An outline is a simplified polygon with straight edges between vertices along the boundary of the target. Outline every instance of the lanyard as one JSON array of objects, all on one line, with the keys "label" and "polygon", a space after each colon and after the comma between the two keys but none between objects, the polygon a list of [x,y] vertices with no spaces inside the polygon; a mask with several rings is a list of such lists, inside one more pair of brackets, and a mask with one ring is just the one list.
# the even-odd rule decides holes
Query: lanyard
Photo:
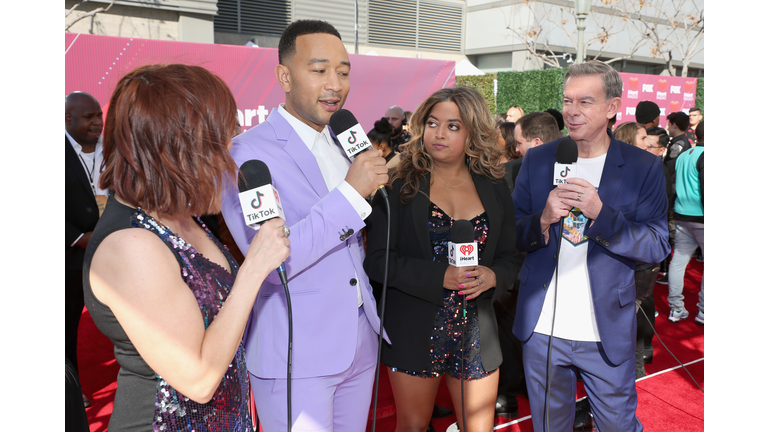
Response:
[{"label": "lanyard", "polygon": [[94,184],[93,175],[93,174],[95,170],[95,163],[97,158],[97,154],[94,150],[93,157],[93,165],[89,173],[85,160],[83,158],[81,153],[77,153],[85,170],[92,188],[92,190],[95,197],[96,193],[96,189]]}]

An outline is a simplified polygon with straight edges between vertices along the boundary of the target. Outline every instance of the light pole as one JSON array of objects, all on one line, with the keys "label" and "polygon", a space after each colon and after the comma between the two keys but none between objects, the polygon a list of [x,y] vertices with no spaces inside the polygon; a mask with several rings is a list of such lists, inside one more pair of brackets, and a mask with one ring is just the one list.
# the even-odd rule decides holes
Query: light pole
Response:
[{"label": "light pole", "polygon": [[584,60],[584,39],[585,21],[590,9],[590,0],[574,0],[575,5],[577,22],[578,37],[577,46],[577,53],[576,64],[581,64]]},{"label": "light pole", "polygon": [[354,5],[354,16],[355,14],[354,21],[354,53],[358,55],[358,2],[359,1],[355,0]]}]

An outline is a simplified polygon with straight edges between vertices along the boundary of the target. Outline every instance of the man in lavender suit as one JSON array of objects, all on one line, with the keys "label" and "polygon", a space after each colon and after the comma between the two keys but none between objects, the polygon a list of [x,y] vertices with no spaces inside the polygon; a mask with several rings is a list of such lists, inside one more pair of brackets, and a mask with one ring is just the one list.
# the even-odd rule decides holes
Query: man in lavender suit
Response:
[{"label": "man in lavender suit", "polygon": [[[247,160],[259,159],[269,167],[275,189],[279,192],[290,234],[292,254],[285,263],[293,314],[292,405],[292,431],[364,431],[369,414],[376,363],[379,322],[376,305],[368,279],[363,269],[361,230],[371,209],[365,199],[388,180],[385,162],[379,151],[367,151],[350,163],[327,126],[331,115],[342,107],[349,91],[350,60],[337,30],[325,21],[304,20],[292,23],[285,30],[279,43],[279,62],[274,72],[286,95],[285,103],[272,111],[265,122],[233,139],[231,154],[239,167]],[[264,432],[287,430],[287,384],[288,318],[285,294],[277,273],[273,272],[262,285],[244,336],[253,395]],[[223,197],[222,213],[239,248],[244,255],[256,231],[245,225],[236,188],[231,184]]]}]

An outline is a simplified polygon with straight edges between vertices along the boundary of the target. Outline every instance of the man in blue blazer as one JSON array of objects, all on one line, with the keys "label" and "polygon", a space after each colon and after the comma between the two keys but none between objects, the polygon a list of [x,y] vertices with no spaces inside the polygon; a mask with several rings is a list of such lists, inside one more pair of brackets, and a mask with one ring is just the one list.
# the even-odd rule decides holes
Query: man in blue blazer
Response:
[{"label": "man in blue blazer", "polygon": [[635,262],[655,263],[664,259],[669,252],[665,184],[661,161],[643,150],[615,140],[608,130],[608,122],[621,108],[622,80],[616,71],[598,60],[570,66],[565,78],[563,113],[570,136],[578,146],[577,177],[553,188],[554,168],[559,140],[530,149],[526,155],[513,194],[516,209],[518,250],[528,252],[520,276],[520,290],[513,332],[523,343],[523,357],[534,431],[555,431],[572,430],[575,408],[576,370],[580,371],[592,408],[597,428],[602,431],[638,431],[643,429],[635,414],[637,399],[635,384],[635,344],[636,322],[634,272]]}]

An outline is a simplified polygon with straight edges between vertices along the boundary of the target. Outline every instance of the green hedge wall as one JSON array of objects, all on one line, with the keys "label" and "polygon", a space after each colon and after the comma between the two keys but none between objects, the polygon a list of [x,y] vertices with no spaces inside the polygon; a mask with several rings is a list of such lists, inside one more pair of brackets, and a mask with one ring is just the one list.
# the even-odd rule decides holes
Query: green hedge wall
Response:
[{"label": "green hedge wall", "polygon": [[496,114],[496,103],[494,95],[494,79],[496,78],[495,74],[486,74],[481,76],[457,76],[456,79],[455,87],[471,87],[478,91],[485,99],[491,114]]},{"label": "green hedge wall", "polygon": [[[552,69],[517,72],[501,72],[497,73],[498,85],[496,100],[496,113],[505,113],[511,106],[516,105],[522,107],[525,113],[540,111],[552,108],[562,111],[562,97],[564,78],[567,68],[550,68]],[[704,112],[704,78],[699,77],[696,94],[696,106]]]},{"label": "green hedge wall", "polygon": [[520,106],[525,113],[541,111],[551,108],[562,110],[562,97],[564,77],[568,69],[562,68],[552,68],[544,70],[537,70],[517,72],[498,72],[497,107],[497,113],[505,113],[513,105]]},{"label": "green hedge wall", "polygon": [[696,102],[695,106],[701,109],[703,115],[705,110],[704,105],[704,78],[699,76],[697,83],[696,98]]}]

